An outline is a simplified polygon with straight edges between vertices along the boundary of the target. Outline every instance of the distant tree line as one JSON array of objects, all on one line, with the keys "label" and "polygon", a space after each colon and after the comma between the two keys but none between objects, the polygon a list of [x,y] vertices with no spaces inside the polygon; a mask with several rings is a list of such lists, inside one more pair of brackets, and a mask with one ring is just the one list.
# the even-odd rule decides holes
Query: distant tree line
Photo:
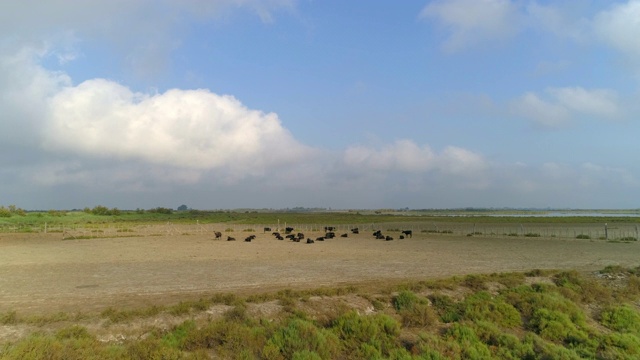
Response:
[{"label": "distant tree line", "polygon": [[0,217],[10,217],[14,215],[25,216],[26,216],[26,211],[23,209],[19,208],[15,205],[9,205],[8,207],[0,206]]}]

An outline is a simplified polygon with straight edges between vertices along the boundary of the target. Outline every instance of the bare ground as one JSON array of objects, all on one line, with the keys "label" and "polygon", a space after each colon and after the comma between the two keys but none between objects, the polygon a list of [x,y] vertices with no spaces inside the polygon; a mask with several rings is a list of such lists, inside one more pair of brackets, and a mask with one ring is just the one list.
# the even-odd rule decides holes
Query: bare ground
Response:
[{"label": "bare ground", "polygon": [[[124,308],[154,304],[168,304],[221,292],[262,292],[285,288],[307,288],[410,279],[431,279],[463,274],[551,269],[597,270],[609,265],[637,266],[639,243],[611,243],[600,240],[508,237],[470,237],[419,233],[408,239],[389,241],[375,240],[369,232],[310,244],[276,240],[269,234],[255,233],[258,237],[248,244],[242,240],[250,233],[235,232],[236,241],[213,240],[213,234],[179,235],[62,240],[62,234],[0,234],[0,312],[15,311],[22,313],[85,312],[100,311],[108,307]],[[315,239],[320,233],[306,235]]]}]

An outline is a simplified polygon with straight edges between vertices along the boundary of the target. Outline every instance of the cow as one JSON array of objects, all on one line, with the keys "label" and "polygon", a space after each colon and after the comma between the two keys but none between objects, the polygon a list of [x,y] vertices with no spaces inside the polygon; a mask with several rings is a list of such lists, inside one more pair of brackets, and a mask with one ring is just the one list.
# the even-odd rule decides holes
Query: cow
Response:
[{"label": "cow", "polygon": [[382,234],[381,230],[378,230],[374,232],[373,235],[373,236],[377,238],[378,236],[382,235]]},{"label": "cow", "polygon": [[228,236],[227,239],[227,241],[235,241],[236,239],[234,237]]},{"label": "cow", "polygon": [[351,229],[351,232],[354,234],[359,234],[359,228],[355,228]]},{"label": "cow", "polygon": [[284,239],[279,233],[276,237],[277,240],[284,240]]},{"label": "cow", "polygon": [[305,235],[302,233],[297,233],[297,238],[301,240],[304,239]]},{"label": "cow", "polygon": [[389,236],[386,236],[385,240],[388,241],[394,240],[393,239],[393,237]]},{"label": "cow", "polygon": [[316,241],[323,241],[326,239],[323,237],[318,237],[317,236]]},{"label": "cow", "polygon": [[403,239],[406,237],[404,235],[400,235],[399,238],[399,239]]},{"label": "cow", "polygon": [[288,234],[289,234],[294,231],[294,228],[292,227],[286,227],[285,229],[285,233]]},{"label": "cow", "polygon": [[306,243],[309,244],[313,244],[314,242],[314,240],[310,238],[307,238]]},{"label": "cow", "polygon": [[214,231],[215,239],[220,239],[222,237],[222,233],[218,231],[216,231],[215,233]]},{"label": "cow", "polygon": [[256,236],[252,235],[250,236],[246,238],[245,237],[245,242],[251,242],[255,237]]},{"label": "cow", "polygon": [[335,237],[335,233],[333,232],[328,232],[325,234],[325,238],[330,239],[334,238]]},{"label": "cow", "polygon": [[346,233],[344,233],[342,234],[341,235],[342,238],[347,238],[348,236],[348,234]]},{"label": "cow", "polygon": [[325,232],[333,232],[336,228],[332,226],[325,226],[324,228]]},{"label": "cow", "polygon": [[291,240],[297,239],[295,238],[297,237],[293,234],[289,234],[284,237]]},{"label": "cow", "polygon": [[405,235],[406,235],[407,238],[411,238],[412,236],[412,230],[404,230],[401,232]]},{"label": "cow", "polygon": [[270,232],[271,232],[271,228],[269,227],[264,227],[263,232],[263,233]]}]

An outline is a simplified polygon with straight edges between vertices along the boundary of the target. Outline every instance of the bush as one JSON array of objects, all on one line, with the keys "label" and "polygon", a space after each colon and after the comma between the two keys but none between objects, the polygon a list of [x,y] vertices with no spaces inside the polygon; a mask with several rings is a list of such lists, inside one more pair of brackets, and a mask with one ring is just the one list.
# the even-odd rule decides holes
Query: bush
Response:
[{"label": "bush", "polygon": [[448,296],[439,294],[433,294],[428,297],[436,311],[439,315],[442,322],[449,323],[459,321],[462,316],[460,307],[453,299]]},{"label": "bush", "polygon": [[407,290],[403,290],[397,295],[393,297],[392,302],[393,305],[396,310],[399,311],[410,309],[417,303],[421,301],[419,297],[414,293]]},{"label": "bush", "polygon": [[460,304],[463,318],[473,321],[486,321],[494,323],[498,326],[508,328],[514,328],[522,325],[522,322],[519,311],[511,305],[507,303],[500,297],[493,297],[485,291],[482,291],[469,296]]},{"label": "bush", "polygon": [[603,325],[613,330],[620,332],[628,332],[638,334],[640,334],[640,314],[635,310],[627,305],[622,305],[620,306],[610,307],[603,310],[600,315],[600,320]]},{"label": "bush", "polygon": [[358,315],[355,311],[351,311],[335,320],[332,329],[342,341],[345,350],[355,358],[373,358],[383,356],[388,356],[390,350],[397,347],[397,338],[400,333],[400,325],[392,318],[384,314],[380,314],[369,316],[364,316]]},{"label": "bush", "polygon": [[624,334],[612,333],[604,336],[601,340],[601,348],[599,349],[598,358],[616,360],[620,359],[627,360],[637,359],[640,358],[640,338],[634,335],[626,333]]},{"label": "bush", "polygon": [[589,239],[592,238],[588,235],[584,234],[580,234],[576,236],[576,239]]},{"label": "bush", "polygon": [[274,335],[268,340],[263,350],[262,355],[268,359],[292,359],[295,353],[297,357],[314,353],[322,359],[328,359],[335,358],[339,351],[339,340],[332,332],[324,329],[318,328],[310,322],[302,319],[293,318],[288,322],[287,326],[276,331]]},{"label": "bush", "polygon": [[456,342],[460,345],[461,358],[466,359],[489,359],[492,357],[488,346],[481,341],[472,327],[458,323],[454,323],[452,327],[445,332],[445,337]]}]

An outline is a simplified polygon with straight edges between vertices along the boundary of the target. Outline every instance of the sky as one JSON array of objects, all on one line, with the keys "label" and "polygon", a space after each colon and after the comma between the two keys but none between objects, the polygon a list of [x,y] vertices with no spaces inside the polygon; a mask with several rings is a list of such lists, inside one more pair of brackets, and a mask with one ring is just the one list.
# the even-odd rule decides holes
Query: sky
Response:
[{"label": "sky", "polygon": [[70,209],[100,205],[125,209],[186,206],[197,209],[316,207],[338,209],[501,207],[530,208],[640,209],[640,0],[616,1],[576,0],[370,0],[366,1],[310,0],[0,0],[0,205],[16,205],[27,210]]}]

